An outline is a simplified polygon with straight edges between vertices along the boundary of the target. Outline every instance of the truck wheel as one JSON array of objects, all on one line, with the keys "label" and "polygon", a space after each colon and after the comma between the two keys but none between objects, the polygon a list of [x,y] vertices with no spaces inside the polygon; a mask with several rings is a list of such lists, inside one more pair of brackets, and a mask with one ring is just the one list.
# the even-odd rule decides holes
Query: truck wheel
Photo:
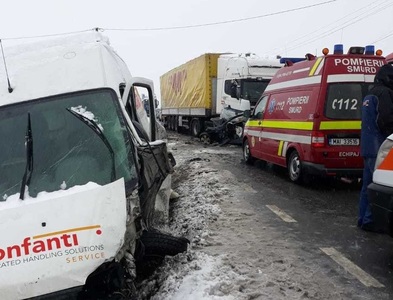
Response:
[{"label": "truck wheel", "polygon": [[174,131],[175,129],[175,125],[176,117],[175,116],[171,116],[171,121],[170,119],[171,125],[171,130]]},{"label": "truck wheel", "polygon": [[246,139],[243,144],[243,157],[246,164],[253,164],[255,160],[255,158],[251,156],[250,148],[249,144],[248,139]]},{"label": "truck wheel", "polygon": [[176,116],[174,116],[174,121],[173,130],[176,132],[178,132],[178,117]]},{"label": "truck wheel", "polygon": [[299,183],[302,181],[303,175],[302,163],[300,159],[299,155],[297,151],[293,151],[290,155],[288,162],[287,169],[288,167],[288,172],[290,180],[295,183]]},{"label": "truck wheel", "polygon": [[168,130],[172,130],[172,116],[168,116],[167,118]]},{"label": "truck wheel", "polygon": [[198,137],[201,131],[201,125],[199,119],[192,119],[191,124],[191,133],[194,137]]}]

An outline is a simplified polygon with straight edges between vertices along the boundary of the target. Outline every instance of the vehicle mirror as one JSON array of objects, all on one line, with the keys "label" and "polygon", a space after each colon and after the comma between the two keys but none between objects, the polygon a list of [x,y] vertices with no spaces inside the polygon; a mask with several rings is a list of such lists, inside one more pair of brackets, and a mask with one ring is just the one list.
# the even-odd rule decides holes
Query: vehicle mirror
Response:
[{"label": "vehicle mirror", "polygon": [[234,81],[233,79],[231,86],[231,92],[230,94],[232,98],[235,98],[239,100],[240,98],[240,87],[235,79]]},{"label": "vehicle mirror", "polygon": [[236,89],[236,98],[239,100],[241,96],[241,93],[240,86],[237,86]]},{"label": "vehicle mirror", "polygon": [[154,89],[152,81],[144,78],[139,77],[135,77],[131,83],[130,100],[132,109],[131,115],[131,119],[137,121],[143,128],[148,135],[150,141],[156,140],[156,134],[157,122],[155,116],[156,103],[156,99],[154,93]]}]

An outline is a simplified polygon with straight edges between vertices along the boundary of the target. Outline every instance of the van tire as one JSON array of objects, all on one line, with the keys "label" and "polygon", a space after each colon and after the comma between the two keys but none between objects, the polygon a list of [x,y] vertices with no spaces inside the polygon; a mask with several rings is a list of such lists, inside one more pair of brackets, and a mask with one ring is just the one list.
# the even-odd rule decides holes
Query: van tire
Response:
[{"label": "van tire", "polygon": [[251,156],[250,148],[249,144],[248,139],[244,139],[246,140],[243,143],[243,158],[245,162],[245,163],[250,165],[254,163],[255,162],[255,158]]},{"label": "van tire", "polygon": [[173,256],[179,253],[186,251],[188,247],[189,240],[183,237],[177,237],[170,234],[164,233],[157,230],[148,230],[144,231],[140,239],[141,243],[143,244],[144,250],[144,255],[149,256],[164,256],[166,255]]},{"label": "van tire", "polygon": [[302,163],[299,155],[297,151],[295,150],[293,151],[292,151],[289,157],[287,166],[288,170],[288,174],[291,181],[295,183],[301,183],[303,178],[303,172]]}]

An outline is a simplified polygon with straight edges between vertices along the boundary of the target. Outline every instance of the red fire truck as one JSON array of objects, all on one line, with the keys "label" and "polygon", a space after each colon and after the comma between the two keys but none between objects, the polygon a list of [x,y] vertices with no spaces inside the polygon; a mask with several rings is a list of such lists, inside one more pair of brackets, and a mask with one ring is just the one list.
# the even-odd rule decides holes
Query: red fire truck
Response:
[{"label": "red fire truck", "polygon": [[375,75],[379,68],[386,62],[380,50],[375,51],[374,46],[358,47],[350,47],[347,53],[343,53],[343,45],[335,45],[333,54],[329,54],[329,50],[325,48],[321,57],[307,54],[305,60],[294,62],[289,59],[284,59],[285,65],[276,73],[252,112],[245,128],[243,143],[243,155],[246,162],[250,163],[256,159],[287,167],[290,180],[299,183],[308,175],[320,175],[342,177],[361,177],[363,165],[360,149],[361,105],[364,97],[372,87]]}]

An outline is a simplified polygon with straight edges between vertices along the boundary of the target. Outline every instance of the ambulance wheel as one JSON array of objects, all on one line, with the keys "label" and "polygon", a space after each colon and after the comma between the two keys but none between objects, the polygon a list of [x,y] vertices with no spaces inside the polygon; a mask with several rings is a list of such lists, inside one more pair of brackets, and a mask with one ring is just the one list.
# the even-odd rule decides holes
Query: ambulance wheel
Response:
[{"label": "ambulance wheel", "polygon": [[243,157],[246,164],[253,164],[255,162],[255,158],[251,156],[250,148],[249,144],[248,139],[246,139],[243,144]]},{"label": "ambulance wheel", "polygon": [[303,174],[302,165],[299,155],[297,151],[292,151],[289,157],[288,164],[288,171],[289,177],[292,182],[299,183],[302,181]]}]

